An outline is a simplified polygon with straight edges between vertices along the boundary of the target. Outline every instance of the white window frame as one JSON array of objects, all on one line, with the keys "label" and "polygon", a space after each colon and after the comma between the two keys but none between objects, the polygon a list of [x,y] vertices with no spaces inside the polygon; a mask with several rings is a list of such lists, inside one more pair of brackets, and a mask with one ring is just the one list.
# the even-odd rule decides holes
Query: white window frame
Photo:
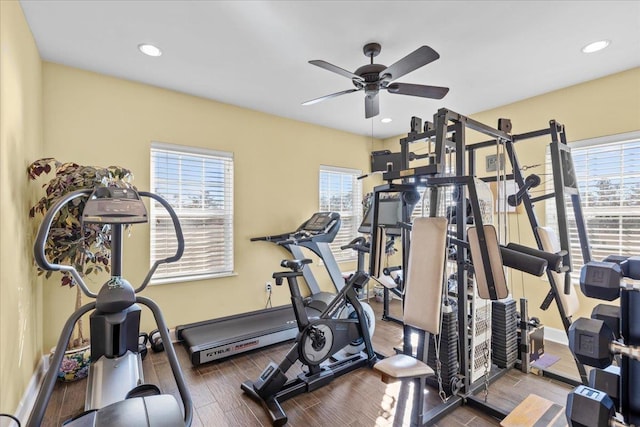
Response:
[{"label": "white window frame", "polygon": [[[320,165],[319,172],[319,211],[332,211],[340,213],[342,224],[340,229],[334,241],[330,246],[335,258],[338,263],[349,262],[357,260],[357,253],[353,250],[341,250],[340,247],[346,244],[354,238],[358,236],[358,229],[362,220],[362,182],[356,178],[362,175],[361,170],[339,167],[324,165]],[[356,190],[351,193],[351,210],[346,210],[338,209],[331,202],[323,204],[323,198],[328,190],[323,187],[323,174],[332,174],[342,180],[347,179],[351,181],[352,187]],[[341,192],[344,191],[341,183]],[[350,227],[347,225],[351,223]]]},{"label": "white window frame", "polygon": [[[581,204],[593,261],[601,261],[605,255],[618,255],[631,256],[640,255],[640,241],[625,244],[625,230],[622,225],[622,219],[627,218],[636,218],[640,223],[640,209],[629,206],[590,206],[590,198],[591,194],[587,189],[587,182],[594,179],[593,175],[586,176],[589,171],[580,171],[580,164],[576,159],[576,154],[589,149],[606,149],[609,145],[613,150],[617,146],[622,146],[626,144],[640,144],[640,131],[635,131],[573,142],[569,144],[572,154],[581,200]],[[567,205],[567,210],[569,222],[572,262],[572,279],[575,284],[579,283],[580,270],[582,266],[582,256],[578,236],[574,224],[573,210]],[[617,216],[619,220],[617,232],[604,232],[600,234],[589,226],[590,218],[599,217],[613,218]],[[624,166],[625,159],[620,157],[620,167],[615,174],[600,174],[595,176],[596,179],[600,177],[618,180],[622,182],[635,179],[634,184],[640,182],[640,168],[638,168],[637,173],[625,174]],[[555,216],[555,204],[547,202],[546,207],[546,217],[548,225],[556,225]],[[605,236],[615,234],[618,238],[614,241],[603,241],[603,233]],[[547,172],[551,173],[551,167],[549,151],[547,148]],[[551,178],[547,182],[547,192],[553,192]],[[624,199],[621,195],[618,202],[622,203]],[[640,164],[640,158],[636,161]]]},{"label": "white window frame", "polygon": [[[178,145],[155,141],[151,143],[150,158],[151,191],[165,198],[172,206],[181,222],[185,239],[185,251],[183,257],[175,263],[160,265],[150,284],[173,283],[231,276],[235,275],[234,268],[233,224],[234,160],[233,153]],[[185,181],[184,187],[178,177],[163,177],[155,176],[156,168],[156,154],[166,153],[183,158],[187,161],[219,162],[225,171],[220,185],[208,188],[205,176],[199,184],[194,180]],[[189,230],[188,219],[211,220],[215,218],[223,220],[223,233],[222,244],[215,244],[199,253],[204,261],[195,261],[194,269],[189,235],[191,231],[195,236],[198,232]],[[188,185],[191,192],[196,187],[203,195],[212,188],[222,189],[224,195],[222,209],[216,210],[207,209],[204,200],[200,207],[192,208],[182,206],[175,198],[182,199],[182,191],[186,191]],[[152,266],[155,261],[155,244],[161,245],[165,242],[156,240],[156,225],[160,219],[169,220],[169,215],[159,203],[151,203],[150,262]],[[163,193],[162,184],[171,180],[180,184],[177,196],[169,197]],[[207,265],[207,260],[214,260],[222,258],[221,266]],[[183,159],[177,159],[178,167],[184,167]],[[173,244],[171,235],[167,240],[167,246]],[[191,263],[188,267],[184,265]]]}]

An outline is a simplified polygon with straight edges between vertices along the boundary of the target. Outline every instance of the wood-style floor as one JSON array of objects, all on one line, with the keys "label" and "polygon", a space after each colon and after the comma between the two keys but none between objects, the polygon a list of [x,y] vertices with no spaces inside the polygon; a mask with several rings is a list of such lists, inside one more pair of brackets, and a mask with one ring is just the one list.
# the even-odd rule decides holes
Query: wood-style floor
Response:
[{"label": "wood-style floor", "polygon": [[[270,420],[261,407],[242,393],[239,385],[246,380],[255,380],[270,359],[278,363],[292,344],[284,343],[222,361],[210,363],[196,368],[192,367],[185,349],[177,343],[175,347],[191,392],[195,408],[192,426],[270,426]],[[400,390],[400,383],[385,385],[371,369],[363,368],[338,378],[328,385],[312,393],[301,395],[284,402],[283,407],[289,418],[288,426],[376,426],[409,425],[409,415],[394,413]],[[532,392],[564,407],[570,387],[562,383],[512,369],[489,387],[488,402],[509,412]],[[83,410],[86,379],[73,383],[56,385],[45,418],[44,426],[56,426]],[[178,394],[164,353],[150,353],[143,363],[146,382],[156,384],[166,393]],[[500,425],[496,420],[467,406],[461,406],[440,420],[436,426],[489,426]],[[402,328],[394,323],[381,321],[378,315],[373,343],[377,352],[386,355],[393,355],[393,347],[401,344]],[[546,352],[562,357],[552,368],[561,373],[576,375],[569,352],[565,347],[552,343],[546,343]],[[426,399],[428,408],[436,405],[439,401],[436,390],[430,388]],[[371,300],[371,304],[377,314],[381,313],[381,304]],[[289,372],[295,374],[300,368],[296,365]]]}]

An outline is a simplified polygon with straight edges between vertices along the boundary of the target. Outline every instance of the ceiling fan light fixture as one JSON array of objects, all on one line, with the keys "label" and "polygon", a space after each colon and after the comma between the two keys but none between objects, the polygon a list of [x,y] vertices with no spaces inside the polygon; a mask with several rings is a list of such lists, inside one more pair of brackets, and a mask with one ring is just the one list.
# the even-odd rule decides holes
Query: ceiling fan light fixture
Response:
[{"label": "ceiling fan light fixture", "polygon": [[138,49],[144,54],[153,57],[158,57],[162,55],[162,53],[161,49],[151,44],[142,43],[144,44],[138,44]]},{"label": "ceiling fan light fixture", "polygon": [[608,40],[599,40],[601,41],[596,41],[588,44],[580,50],[584,53],[594,53],[600,51],[604,49],[610,45],[610,41]]},{"label": "ceiling fan light fixture", "polygon": [[386,117],[381,119],[381,123],[385,123],[386,124],[392,122],[392,118],[388,117]]}]

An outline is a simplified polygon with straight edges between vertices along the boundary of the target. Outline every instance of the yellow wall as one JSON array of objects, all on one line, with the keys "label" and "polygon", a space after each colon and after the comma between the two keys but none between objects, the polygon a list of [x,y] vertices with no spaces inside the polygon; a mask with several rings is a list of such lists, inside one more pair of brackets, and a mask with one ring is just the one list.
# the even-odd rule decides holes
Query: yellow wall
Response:
[{"label": "yellow wall", "polygon": [[42,302],[41,281],[36,278],[32,264],[31,247],[34,234],[33,226],[28,217],[29,206],[35,201],[34,191],[27,181],[26,166],[42,153],[42,65],[37,49],[18,2],[14,1],[0,1],[0,250],[0,412],[13,413],[17,406],[40,358],[42,346]]},{"label": "yellow wall", "polygon": [[[510,118],[513,125],[513,133],[517,134],[548,127],[549,120],[554,119],[565,125],[568,142],[640,130],[640,67],[619,73],[472,115],[471,117],[493,127],[497,126],[498,117]],[[548,282],[530,275],[510,271],[509,278],[514,299],[520,298],[523,294],[522,278],[524,281],[524,294],[529,300],[530,315],[539,317],[544,325],[560,329],[563,329],[555,304],[546,312],[540,311],[539,306],[549,290]],[[546,145],[551,141],[547,138],[537,138],[516,144],[516,152],[521,165],[544,165]],[[509,213],[510,240],[535,247],[535,243],[525,214],[517,215]],[[578,288],[581,302],[581,309],[574,317],[589,316],[592,309],[599,301],[589,300],[581,295]],[[484,155],[494,153],[496,149],[478,153],[478,172],[484,172]],[[399,151],[398,137],[383,141],[385,147],[394,151]],[[544,203],[540,203],[535,207],[539,221],[544,224]],[[480,139],[474,131],[468,135],[469,141],[490,139],[486,137]],[[531,173],[545,173],[544,166],[525,172],[525,176]],[[432,117],[424,116],[424,120],[433,121]],[[463,110],[457,113],[466,114]]]},{"label": "yellow wall", "polygon": [[[151,286],[144,293],[159,304],[171,326],[263,308],[267,299],[264,286],[287,253],[271,244],[262,242],[250,243],[249,237],[286,232],[294,229],[318,209],[318,172],[320,164],[369,170],[369,152],[376,148],[370,138],[281,118],[170,91],[44,62],[44,133],[46,137],[46,154],[61,160],[96,165],[118,164],[130,168],[135,174],[135,185],[141,189],[150,189],[149,153],[151,140],[233,152],[235,165],[234,223],[235,269],[237,276],[192,282]],[[69,290],[53,283],[45,283],[44,332],[45,347],[52,345],[64,319],[72,310],[74,299]],[[149,235],[147,226],[135,226],[131,237],[125,240],[124,276],[135,285],[142,280],[149,266]],[[274,288],[273,306],[290,303],[288,288]],[[148,331],[152,326],[149,315],[143,315],[143,328]],[[330,285],[322,271],[317,276],[327,291]],[[352,269],[353,265],[342,264],[341,269]],[[94,279],[94,287],[103,282]]]},{"label": "yellow wall", "polygon": [[[369,151],[382,148],[381,141],[277,117],[182,94],[49,63],[43,64],[17,1],[0,1],[0,207],[0,412],[14,412],[43,350],[52,346],[74,303],[74,292],[60,287],[56,278],[43,284],[37,279],[31,259],[33,227],[26,214],[36,198],[37,186],[26,181],[25,167],[41,156],[53,156],[60,160],[99,165],[119,164],[133,169],[138,188],[149,189],[149,147],[152,140],[234,152],[235,161],[235,277],[150,287],[145,293],[161,305],[170,326],[262,308],[266,298],[263,286],[286,253],[267,243],[249,243],[252,236],[282,232],[294,228],[318,207],[318,167],[323,164],[368,170]],[[495,124],[498,117],[512,118],[515,133],[544,127],[552,117],[565,124],[570,141],[640,129],[640,69],[635,69],[474,115],[484,123]],[[134,284],[142,280],[149,264],[149,234],[145,227],[137,226],[125,243],[125,276]],[[561,327],[553,308],[546,315],[535,310],[545,293],[549,284],[527,276],[525,288],[535,314],[548,326]],[[525,164],[541,163],[544,156],[543,144],[539,141],[519,145],[518,154]],[[288,304],[287,289],[275,288],[274,305]],[[385,140],[385,147],[397,148],[397,138]],[[143,329],[151,329],[150,315],[144,314]],[[519,286],[513,286],[514,294],[519,297]],[[326,276],[321,285],[330,288]],[[94,290],[102,280],[93,280]],[[585,302],[583,314],[591,310]],[[522,233],[524,243],[531,238]],[[354,265],[342,265],[343,269],[351,269]]]}]

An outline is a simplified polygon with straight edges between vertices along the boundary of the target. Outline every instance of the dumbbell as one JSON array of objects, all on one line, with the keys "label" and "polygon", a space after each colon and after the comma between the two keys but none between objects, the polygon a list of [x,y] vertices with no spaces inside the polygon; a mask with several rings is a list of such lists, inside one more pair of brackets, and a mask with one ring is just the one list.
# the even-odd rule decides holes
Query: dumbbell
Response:
[{"label": "dumbbell", "polygon": [[614,402],[606,393],[583,385],[580,385],[567,396],[566,413],[567,421],[570,427],[602,427],[609,426],[611,421],[615,414],[615,409]]},{"label": "dumbbell", "polygon": [[603,369],[611,365],[614,359],[614,355],[619,354],[635,360],[640,360],[640,347],[636,346],[628,346],[614,340],[614,334],[610,327],[602,320],[585,318],[580,318],[571,324],[568,332],[569,336],[569,348],[579,362],[594,367]]},{"label": "dumbbell", "polygon": [[613,362],[613,354],[610,349],[610,344],[614,339],[614,335],[610,327],[603,320],[584,318],[579,318],[571,324],[568,332],[569,344],[570,349],[578,361],[584,364],[602,369],[608,367]]},{"label": "dumbbell", "polygon": [[619,297],[620,291],[620,282],[623,276],[621,267],[618,263],[610,262],[590,261],[582,267],[580,274],[580,288],[585,296],[602,300],[611,301]]},{"label": "dumbbell", "polygon": [[143,332],[139,334],[138,345],[138,352],[141,356],[142,361],[146,358],[148,350],[147,349],[147,345],[149,338],[149,336],[145,333]]},{"label": "dumbbell", "polygon": [[151,348],[154,352],[160,352],[164,351],[164,346],[161,335],[158,329],[155,329],[149,333],[149,340]]},{"label": "dumbbell", "polygon": [[599,390],[606,393],[610,397],[614,404],[616,409],[619,410],[620,406],[620,373],[621,371],[619,366],[612,365],[604,369],[595,368],[590,371],[589,376],[589,387]]},{"label": "dumbbell", "polygon": [[636,280],[640,279],[640,257],[631,257],[609,256],[603,261],[590,261],[582,267],[580,275],[580,286],[583,293],[586,296],[603,300],[611,301],[619,297],[620,291],[620,282],[623,277],[628,277]]},{"label": "dumbbell", "polygon": [[604,304],[598,304],[593,310],[590,317],[593,319],[603,320],[610,328],[614,334],[616,339],[620,339],[620,328],[621,320],[620,307],[612,305]]}]

